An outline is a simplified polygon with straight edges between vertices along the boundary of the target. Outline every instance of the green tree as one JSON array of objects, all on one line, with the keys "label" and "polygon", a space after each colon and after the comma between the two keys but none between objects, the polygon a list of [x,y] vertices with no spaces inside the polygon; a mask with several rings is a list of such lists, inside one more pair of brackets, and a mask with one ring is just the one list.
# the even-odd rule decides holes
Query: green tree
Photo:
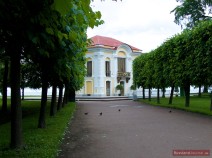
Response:
[{"label": "green tree", "polygon": [[182,27],[184,26],[187,28],[192,28],[197,25],[200,21],[205,20],[211,19],[210,15],[211,13],[212,0],[178,0],[176,1],[182,3],[170,12],[175,14],[175,23],[182,26]]},{"label": "green tree", "polygon": [[[84,39],[83,42],[80,34],[69,28],[78,27],[85,33],[86,27],[93,27],[101,23],[101,20],[97,20],[102,16],[99,12],[93,12],[90,6],[90,0],[80,1],[75,0],[70,2],[68,1],[61,1],[57,0],[53,1],[46,0],[42,1],[29,0],[29,1],[20,0],[20,1],[5,0],[0,2],[0,19],[1,23],[0,26],[1,34],[5,35],[6,44],[8,49],[5,51],[10,58],[11,66],[10,70],[11,74],[11,126],[11,148],[19,148],[23,146],[22,131],[22,115],[20,95],[20,87],[21,75],[20,77],[21,67],[20,62],[22,57],[33,60],[33,62],[38,63],[40,68],[42,84],[42,96],[40,116],[39,120],[41,127],[45,127],[45,115],[42,115],[45,113],[47,97],[47,89],[49,82],[48,78],[52,74],[48,72],[50,58],[55,50],[55,45],[58,41],[60,46],[67,51],[63,51],[67,54],[67,61],[71,62],[71,56],[74,56],[74,52],[72,52],[66,42],[68,39],[72,43],[78,46],[81,44],[85,45]],[[69,30],[68,33],[64,33],[64,29]],[[70,13],[69,18],[65,17]]]},{"label": "green tree", "polygon": [[164,76],[164,69],[167,67],[164,67],[164,61],[166,61],[166,59],[165,59],[162,51],[162,47],[159,47],[152,52],[154,55],[154,60],[153,58],[154,65],[153,70],[154,68],[154,73],[153,75],[155,88],[157,88],[157,103],[160,103],[160,89],[165,89],[166,86],[167,88],[166,78],[165,80],[166,76]]},{"label": "green tree", "polygon": [[147,61],[146,59],[148,58],[148,54],[142,54],[133,61],[133,85],[134,85],[139,88],[140,87],[142,87],[143,94],[142,95],[144,100],[145,98],[145,90],[146,76],[144,76],[145,68],[144,70],[145,62]]},{"label": "green tree", "polygon": [[176,75],[177,75],[179,71],[178,66],[179,63],[177,62],[175,56],[177,55],[174,52],[175,45],[174,38],[175,37],[172,37],[164,42],[160,47],[161,47],[161,53],[163,61],[166,61],[163,64],[163,74],[165,77],[165,84],[170,87],[171,87],[171,91],[169,100],[169,104],[172,104],[174,88],[178,81]]},{"label": "green tree", "polygon": [[9,82],[9,61],[8,57],[4,57],[2,61],[3,62],[2,64],[0,63],[1,66],[0,67],[1,70],[0,71],[1,74],[4,74],[0,76],[3,76],[0,79],[0,84],[1,88],[0,89],[0,93],[2,93],[2,112],[5,112],[3,113],[7,112],[8,109],[7,104],[7,89]]},{"label": "green tree", "polygon": [[6,47],[6,38],[2,30],[0,30],[0,37],[1,35],[0,44],[0,73],[4,75],[1,75],[0,78],[0,93],[2,93],[2,112],[6,112],[8,110],[7,105],[7,88],[9,84],[9,57],[6,53],[5,51]]}]

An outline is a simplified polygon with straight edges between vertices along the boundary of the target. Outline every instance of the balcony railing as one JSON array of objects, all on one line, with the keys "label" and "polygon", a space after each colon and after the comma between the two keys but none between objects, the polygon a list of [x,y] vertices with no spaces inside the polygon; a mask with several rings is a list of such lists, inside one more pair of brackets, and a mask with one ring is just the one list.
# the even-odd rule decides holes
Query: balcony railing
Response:
[{"label": "balcony railing", "polygon": [[131,74],[130,72],[118,72],[117,78],[118,77],[126,77],[130,78]]},{"label": "balcony railing", "polygon": [[118,72],[117,77],[117,82],[119,83],[122,78],[126,79],[126,83],[127,81],[127,84],[130,79],[131,73],[129,72]]}]

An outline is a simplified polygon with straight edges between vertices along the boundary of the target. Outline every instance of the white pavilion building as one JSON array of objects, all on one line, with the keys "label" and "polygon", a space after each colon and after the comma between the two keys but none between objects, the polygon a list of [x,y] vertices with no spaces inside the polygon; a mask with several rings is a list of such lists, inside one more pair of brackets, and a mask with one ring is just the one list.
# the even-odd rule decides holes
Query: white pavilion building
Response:
[{"label": "white pavilion building", "polygon": [[93,96],[114,96],[118,95],[115,87],[119,84],[123,85],[124,88],[121,92],[121,96],[128,96],[132,95],[130,88],[133,82],[132,77],[133,77],[132,73],[132,64],[134,59],[140,55],[142,51],[139,49],[134,47],[112,38],[100,36],[95,36],[91,38],[92,44],[88,47],[88,51],[86,54],[86,58],[87,62],[86,64],[87,70],[87,74],[85,80],[84,87],[79,91],[77,93],[78,96],[82,95]]}]

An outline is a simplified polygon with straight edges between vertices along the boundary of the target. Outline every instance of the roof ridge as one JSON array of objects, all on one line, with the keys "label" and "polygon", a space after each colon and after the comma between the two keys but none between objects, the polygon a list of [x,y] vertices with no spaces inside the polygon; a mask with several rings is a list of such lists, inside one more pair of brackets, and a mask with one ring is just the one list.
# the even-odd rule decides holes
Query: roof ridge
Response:
[{"label": "roof ridge", "polygon": [[142,50],[135,47],[123,42],[118,40],[111,37],[109,37],[98,35],[96,35],[90,38],[92,40],[92,44],[93,46],[98,45],[108,46],[112,47],[117,48],[121,45],[124,44],[128,45],[131,49],[136,51],[140,51]]}]

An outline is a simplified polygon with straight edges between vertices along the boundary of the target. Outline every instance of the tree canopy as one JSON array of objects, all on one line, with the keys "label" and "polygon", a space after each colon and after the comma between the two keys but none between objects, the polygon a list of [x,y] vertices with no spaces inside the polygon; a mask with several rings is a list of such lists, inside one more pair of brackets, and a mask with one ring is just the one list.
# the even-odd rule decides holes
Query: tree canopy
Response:
[{"label": "tree canopy", "polygon": [[175,14],[175,23],[179,25],[181,25],[181,27],[190,28],[191,28],[198,24],[198,22],[204,20],[208,20],[212,18],[211,16],[212,10],[212,1],[210,0],[177,0],[175,1],[182,3],[179,5],[170,12]]},{"label": "tree canopy", "polygon": [[189,106],[190,85],[202,86],[203,85],[212,85],[211,71],[212,69],[212,53],[212,21],[205,21],[190,30],[186,29],[180,34],[178,34],[165,41],[162,45],[148,53],[140,56],[134,60],[133,65],[134,78],[133,79],[134,84],[138,87],[142,86],[143,88],[147,87],[156,88],[169,87],[173,87],[178,86],[185,90],[186,98],[185,106]]},{"label": "tree canopy", "polygon": [[[87,44],[87,38],[86,31],[88,27],[94,28],[92,27],[102,24],[101,16],[100,12],[94,12],[90,6],[90,0],[85,0],[81,1],[75,0],[70,1],[66,0],[62,1],[58,0],[21,0],[17,1],[11,0],[4,0],[0,2],[0,33],[1,37],[0,42],[0,56],[2,61],[4,56],[10,60],[10,74],[11,96],[11,148],[19,148],[23,146],[22,129],[21,121],[22,117],[20,95],[20,90],[21,84],[21,79],[34,82],[30,84],[33,88],[39,86],[35,81],[40,81],[42,88],[42,96],[39,123],[38,127],[45,128],[45,112],[47,100],[47,88],[52,85],[56,86],[68,84],[70,89],[78,90],[83,86],[83,82],[85,70],[85,60],[84,56]],[[31,76],[32,72],[34,77]]]}]

